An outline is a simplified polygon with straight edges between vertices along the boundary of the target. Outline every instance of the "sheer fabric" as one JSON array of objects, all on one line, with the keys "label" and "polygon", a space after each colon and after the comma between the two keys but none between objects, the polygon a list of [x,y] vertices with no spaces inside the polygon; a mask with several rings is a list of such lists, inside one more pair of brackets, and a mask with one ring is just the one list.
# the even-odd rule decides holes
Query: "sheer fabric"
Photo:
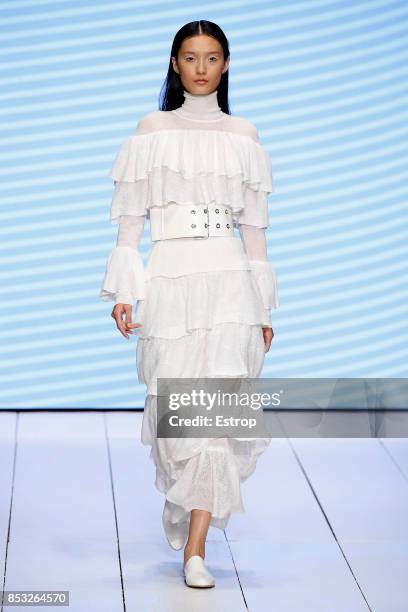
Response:
[{"label": "sheer fabric", "polygon": [[277,279],[275,270],[268,258],[267,249],[266,233],[264,228],[254,226],[245,224],[239,224],[239,232],[254,276],[262,297],[262,303],[271,321],[271,310],[277,308],[279,304],[278,297]]}]

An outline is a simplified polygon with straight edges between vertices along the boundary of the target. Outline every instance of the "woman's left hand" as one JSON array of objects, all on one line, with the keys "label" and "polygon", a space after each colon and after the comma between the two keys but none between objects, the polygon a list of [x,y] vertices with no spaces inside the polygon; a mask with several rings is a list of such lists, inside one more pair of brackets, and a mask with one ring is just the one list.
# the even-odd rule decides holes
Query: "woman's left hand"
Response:
[{"label": "woman's left hand", "polygon": [[274,333],[272,328],[270,327],[264,327],[266,328],[262,328],[264,338],[265,348],[265,354],[269,351]]}]

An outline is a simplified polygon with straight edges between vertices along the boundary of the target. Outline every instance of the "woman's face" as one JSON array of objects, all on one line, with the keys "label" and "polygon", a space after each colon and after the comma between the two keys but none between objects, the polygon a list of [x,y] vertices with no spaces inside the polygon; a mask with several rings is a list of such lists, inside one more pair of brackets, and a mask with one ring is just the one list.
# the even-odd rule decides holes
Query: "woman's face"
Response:
[{"label": "woman's face", "polygon": [[206,94],[211,93],[216,90],[220,82],[222,74],[228,70],[229,64],[229,58],[225,61],[222,47],[216,39],[210,36],[203,34],[185,38],[180,48],[177,58],[171,57],[173,68],[180,76],[182,84],[185,90],[192,94]]}]

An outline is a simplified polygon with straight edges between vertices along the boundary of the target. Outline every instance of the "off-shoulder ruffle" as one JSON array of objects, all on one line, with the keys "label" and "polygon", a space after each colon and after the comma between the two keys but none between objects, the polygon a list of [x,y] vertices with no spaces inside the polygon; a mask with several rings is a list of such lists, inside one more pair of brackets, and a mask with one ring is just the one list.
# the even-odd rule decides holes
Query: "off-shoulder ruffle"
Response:
[{"label": "off-shoulder ruffle", "polygon": [[113,180],[124,185],[118,185],[113,197],[111,211],[111,223],[117,223],[120,214],[148,214],[151,206],[164,206],[170,202],[183,204],[200,203],[207,204],[212,202],[231,206],[234,216],[245,210],[249,222],[250,216],[254,215],[254,223],[265,228],[268,224],[267,196],[273,189],[271,161],[265,149],[249,136],[223,131],[167,129],[131,136],[125,139],[120,148],[109,174]]},{"label": "off-shoulder ruffle", "polygon": [[128,303],[133,304],[138,300],[145,299],[146,283],[144,265],[140,254],[138,250],[130,247],[122,246],[117,246],[111,252],[107,260],[105,273],[100,292],[100,298],[104,301],[115,300],[116,302],[126,300],[122,303]]},{"label": "off-shoulder ruffle", "polygon": [[185,178],[191,178],[203,175],[223,175],[229,178],[239,175],[246,185],[255,190],[272,191],[272,180],[270,159],[263,147],[248,136],[224,131],[170,129],[154,131],[146,134],[133,135],[125,139],[121,146],[109,175],[113,180],[132,182],[147,177],[154,168],[168,168],[180,174]]},{"label": "off-shoulder ruffle", "polygon": [[269,312],[265,309],[256,279],[250,270],[217,270],[217,271],[188,274],[176,277],[157,276],[146,280],[146,298],[138,303],[134,322],[140,323],[141,327],[135,328],[135,334],[140,338],[156,338],[175,339],[191,334],[197,329],[209,330],[221,323],[242,323],[253,326],[270,326]]}]

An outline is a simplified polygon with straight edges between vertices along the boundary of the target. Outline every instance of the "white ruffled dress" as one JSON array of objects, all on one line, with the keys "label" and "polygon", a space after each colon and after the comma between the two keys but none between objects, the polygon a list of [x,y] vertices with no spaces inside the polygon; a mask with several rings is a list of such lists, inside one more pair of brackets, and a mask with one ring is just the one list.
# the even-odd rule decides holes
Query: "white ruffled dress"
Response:
[{"label": "white ruffled dress", "polygon": [[[101,299],[137,305],[134,321],[142,325],[134,330],[137,337],[136,355],[138,379],[147,386],[142,427],[142,443],[151,446],[150,456],[156,467],[155,485],[165,496],[163,523],[167,537],[173,548],[181,548],[187,536],[190,510],[196,508],[212,512],[211,526],[226,528],[231,512],[244,512],[240,484],[255,471],[257,458],[270,443],[270,438],[244,440],[236,438],[156,438],[157,378],[238,377],[258,377],[262,370],[265,354],[262,327],[271,327],[271,310],[279,306],[276,272],[266,255],[265,229],[268,225],[267,194],[273,191],[271,163],[268,154],[260,144],[256,127],[246,119],[225,114],[219,109],[216,91],[206,95],[194,95],[184,92],[185,100],[181,107],[173,111],[153,111],[140,119],[135,133],[123,142],[109,175],[115,182],[110,221],[119,225],[118,243],[109,256],[100,294]],[[149,219],[151,207],[180,206],[212,203],[230,205],[239,236],[198,238],[191,237],[160,240],[152,243],[145,268],[138,247],[145,218]]]}]

